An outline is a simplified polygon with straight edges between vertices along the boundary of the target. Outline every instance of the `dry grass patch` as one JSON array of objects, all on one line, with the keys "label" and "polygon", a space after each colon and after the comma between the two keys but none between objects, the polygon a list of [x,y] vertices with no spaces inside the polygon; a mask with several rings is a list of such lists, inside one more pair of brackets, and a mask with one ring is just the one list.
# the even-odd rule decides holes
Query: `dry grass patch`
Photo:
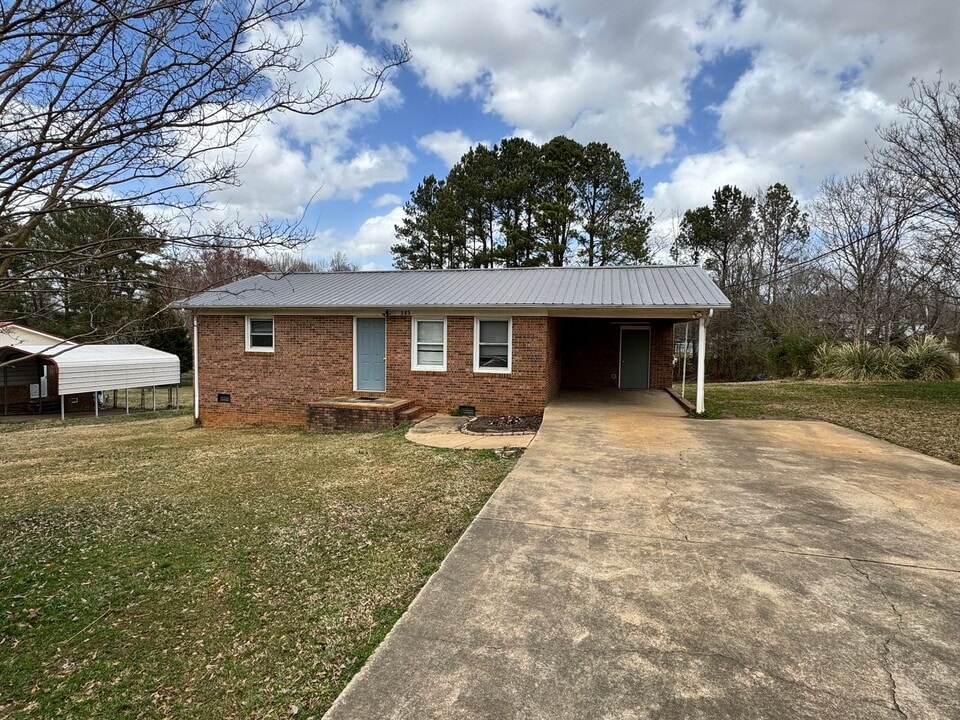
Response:
[{"label": "dry grass patch", "polygon": [[[710,384],[706,391],[706,413],[712,417],[816,419],[835,423],[956,464],[960,464],[960,381],[925,382],[917,381],[852,383],[804,381],[772,381],[760,383]],[[694,397],[687,386],[688,399]]]},{"label": "dry grass patch", "polygon": [[18,717],[318,717],[390,627],[513,463],[489,453],[441,451],[408,444],[398,432],[317,436],[280,428],[194,429],[189,416],[159,419],[47,427],[39,424],[0,434],[0,647],[0,714]]}]

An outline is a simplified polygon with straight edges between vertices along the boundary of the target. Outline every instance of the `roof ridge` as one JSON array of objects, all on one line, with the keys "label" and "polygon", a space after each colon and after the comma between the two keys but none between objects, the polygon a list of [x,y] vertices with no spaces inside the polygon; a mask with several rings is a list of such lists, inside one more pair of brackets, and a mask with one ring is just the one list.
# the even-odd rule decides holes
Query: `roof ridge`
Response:
[{"label": "roof ridge", "polygon": [[472,273],[529,271],[546,270],[554,271],[567,270],[596,271],[606,271],[632,269],[671,269],[701,267],[695,264],[641,264],[631,265],[579,266],[575,265],[553,266],[533,266],[511,267],[504,266],[489,268],[435,268],[413,269],[384,269],[321,271],[267,271],[258,274],[265,276],[289,277],[294,275],[311,276],[341,275],[404,274],[427,273],[453,273],[468,272]]}]

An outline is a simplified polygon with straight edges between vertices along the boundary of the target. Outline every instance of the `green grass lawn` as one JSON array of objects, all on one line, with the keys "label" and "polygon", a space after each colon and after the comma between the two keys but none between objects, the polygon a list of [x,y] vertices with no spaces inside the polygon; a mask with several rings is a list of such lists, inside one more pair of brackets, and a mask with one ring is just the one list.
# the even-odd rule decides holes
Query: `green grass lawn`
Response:
[{"label": "green grass lawn", "polygon": [[316,435],[280,428],[196,429],[190,416],[176,415],[154,419],[19,425],[0,435],[0,715],[26,718],[319,717],[410,602],[514,462],[491,453],[435,450],[407,443],[400,432]]},{"label": "green grass lawn", "polygon": [[[755,383],[711,384],[706,387],[705,400],[707,415],[711,417],[815,419],[829,421],[960,465],[960,382],[874,382],[852,383],[808,381],[769,381]],[[687,384],[686,397],[693,400],[695,389]]]}]

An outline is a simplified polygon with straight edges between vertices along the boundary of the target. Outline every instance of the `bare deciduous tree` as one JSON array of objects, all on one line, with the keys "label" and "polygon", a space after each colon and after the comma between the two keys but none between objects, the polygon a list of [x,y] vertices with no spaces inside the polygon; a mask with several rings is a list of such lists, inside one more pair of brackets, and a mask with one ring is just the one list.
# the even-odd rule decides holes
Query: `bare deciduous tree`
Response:
[{"label": "bare deciduous tree", "polygon": [[890,172],[877,168],[871,168],[858,174],[829,180],[823,184],[814,206],[814,216],[825,250],[829,253],[841,299],[838,310],[849,315],[843,320],[849,325],[852,338],[858,341],[868,339],[889,342],[893,333],[891,324],[903,317],[903,304],[910,293],[906,285],[912,280],[900,270],[908,260],[908,243],[917,228],[916,217],[918,202],[914,188]]},{"label": "bare deciduous tree", "polygon": [[960,85],[951,82],[946,84],[939,78],[932,83],[916,78],[911,84],[912,95],[899,105],[901,120],[881,128],[878,133],[883,144],[874,149],[872,159],[875,165],[905,178],[912,178],[917,182],[926,202],[937,202],[937,211],[949,215],[955,227],[960,226]]},{"label": "bare deciduous tree", "polygon": [[[93,204],[140,208],[162,228],[150,227],[149,238],[165,237],[165,251],[217,247],[290,247],[302,240],[295,223],[223,224],[213,228],[197,220],[197,211],[209,206],[211,192],[237,182],[243,159],[232,151],[261,121],[278,113],[316,115],[349,103],[373,101],[382,91],[388,73],[410,59],[406,45],[389,48],[367,71],[366,81],[345,92],[337,91],[320,66],[337,51],[331,46],[318,57],[306,57],[298,24],[306,0],[223,0],[18,0],[0,5],[0,295],[23,292],[32,280],[70,271],[77,262],[89,262],[98,246],[80,243],[58,253],[45,253],[36,231],[47,218]],[[146,238],[129,236],[124,242],[136,249]]]}]

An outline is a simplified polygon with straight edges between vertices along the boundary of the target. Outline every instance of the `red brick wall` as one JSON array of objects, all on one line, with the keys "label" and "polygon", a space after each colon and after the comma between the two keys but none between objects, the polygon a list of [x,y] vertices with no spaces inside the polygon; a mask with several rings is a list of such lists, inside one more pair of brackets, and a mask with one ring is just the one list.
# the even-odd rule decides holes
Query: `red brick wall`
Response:
[{"label": "red brick wall", "polygon": [[387,324],[387,395],[393,397],[407,397],[415,399],[426,409],[438,412],[445,412],[463,405],[474,405],[480,415],[513,413],[522,414],[540,412],[549,400],[548,373],[549,318],[543,317],[514,317],[512,324],[512,365],[510,373],[474,373],[473,368],[474,338],[474,318],[470,316],[447,316],[447,372],[411,371],[411,318],[390,317]]},{"label": "red brick wall", "polygon": [[561,362],[561,381],[564,388],[618,388],[620,327],[607,319],[585,318],[567,318],[562,321]]},{"label": "red brick wall", "polygon": [[[568,388],[619,388],[620,336],[621,321],[598,318],[567,318],[562,320],[560,345],[561,349],[562,386]],[[668,320],[650,320],[650,388],[665,388],[672,385],[673,375],[673,322]]]},{"label": "red brick wall", "polygon": [[[363,391],[364,395],[411,398],[427,410],[446,413],[460,405],[474,405],[480,414],[523,414],[539,412],[564,387],[618,387],[620,326],[607,319],[583,318],[513,317],[511,374],[473,373],[473,316],[447,316],[447,372],[412,371],[411,366],[411,317],[391,316],[387,321],[387,390],[382,393]],[[349,316],[275,316],[275,353],[245,352],[244,317],[201,315],[199,343],[201,420],[206,424],[265,423],[305,424],[307,403],[326,397],[358,394],[353,391],[353,318]],[[673,322],[651,321],[650,387],[659,388],[671,386],[673,377]],[[230,394],[231,403],[217,403],[218,393]]]},{"label": "red brick wall", "polygon": [[[348,316],[275,316],[274,353],[245,352],[245,316],[212,316],[200,315],[198,348],[201,422],[213,425],[237,423],[273,423],[304,424],[307,402],[331,395],[348,394],[352,391],[352,318]],[[217,403],[218,393],[230,394],[230,403]]]},{"label": "red brick wall", "polygon": [[561,342],[562,322],[560,318],[549,318],[548,327],[547,360],[547,393],[548,401],[556,396],[559,392],[561,387],[562,365],[562,346]]},{"label": "red brick wall", "polygon": [[674,323],[670,321],[656,321],[651,323],[650,370],[650,388],[667,388],[672,387],[674,375]]},{"label": "red brick wall", "polygon": [[[349,316],[275,316],[275,353],[245,352],[244,316],[203,315],[199,317],[199,363],[201,422],[213,425],[236,423],[284,423],[304,425],[307,403],[331,396],[353,394],[353,318]],[[555,342],[551,347],[551,333],[556,334],[558,325],[546,317],[514,317],[512,331],[512,371],[508,374],[473,372],[473,316],[452,316],[447,318],[447,372],[411,371],[411,318],[394,316],[387,319],[387,377],[385,393],[362,391],[364,395],[379,395],[414,399],[426,409],[444,413],[462,404],[475,406],[479,414],[524,413],[540,412],[559,386]],[[231,403],[217,403],[218,393],[229,393]]]}]

